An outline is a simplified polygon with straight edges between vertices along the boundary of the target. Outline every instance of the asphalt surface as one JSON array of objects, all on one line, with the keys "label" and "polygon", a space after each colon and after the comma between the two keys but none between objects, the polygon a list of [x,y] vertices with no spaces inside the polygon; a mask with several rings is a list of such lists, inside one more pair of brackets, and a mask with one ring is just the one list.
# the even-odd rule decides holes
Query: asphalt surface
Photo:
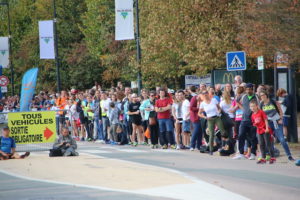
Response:
[{"label": "asphalt surface", "polygon": [[[241,195],[250,199],[283,199],[287,200],[292,199],[299,199],[300,195],[300,167],[296,167],[293,162],[289,162],[285,156],[281,156],[275,165],[257,165],[255,161],[245,160],[233,160],[228,157],[221,157],[217,155],[211,156],[196,151],[192,152],[188,150],[152,150],[147,146],[129,147],[131,146],[117,146],[88,143],[79,143],[79,153],[86,153],[98,156],[162,167],[178,171],[196,179],[204,181]],[[27,180],[0,173],[0,199],[6,200],[25,199],[84,199],[88,200],[93,199],[110,199],[108,200],[128,199],[132,200],[139,199],[168,199],[166,198],[156,197],[109,191],[49,183]],[[299,154],[294,156],[299,158]]]}]

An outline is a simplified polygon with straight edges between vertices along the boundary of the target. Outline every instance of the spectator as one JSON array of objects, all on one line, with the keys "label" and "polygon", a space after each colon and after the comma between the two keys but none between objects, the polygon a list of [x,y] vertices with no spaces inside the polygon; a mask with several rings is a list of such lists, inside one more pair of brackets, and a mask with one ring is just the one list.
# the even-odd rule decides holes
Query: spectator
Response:
[{"label": "spectator", "polygon": [[142,120],[139,108],[140,108],[140,104],[141,105],[138,99],[138,97],[135,93],[131,95],[132,99],[132,102],[129,104],[128,109],[128,114],[130,117],[132,124],[132,132],[131,141],[132,141],[134,146],[137,146],[136,139],[136,135],[137,137],[139,145],[144,143],[144,138],[142,128]]},{"label": "spectator", "polygon": [[155,103],[155,111],[157,112],[157,116],[159,124],[160,136],[160,144],[162,145],[163,149],[167,149],[168,147],[168,143],[170,143],[171,147],[171,148],[175,149],[175,143],[174,139],[173,126],[170,113],[171,113],[172,104],[172,100],[168,95],[164,89],[160,89],[159,92],[159,98]]},{"label": "spectator", "polygon": [[244,153],[244,149],[246,138],[249,138],[250,143],[248,147],[252,146],[251,147],[251,154],[249,158],[251,160],[255,160],[256,153],[257,147],[257,140],[255,128],[252,123],[251,121],[251,117],[252,113],[250,109],[250,102],[252,101],[256,101],[258,105],[259,100],[258,96],[254,94],[253,85],[254,84],[248,83],[246,86],[246,94],[245,94],[239,99],[237,99],[237,105],[243,109],[243,118],[240,125],[238,140],[239,150],[239,154],[238,154],[233,158],[236,159],[245,159]]},{"label": "spectator", "polygon": [[[203,98],[203,102],[201,102],[199,109],[199,116],[206,119],[208,123],[209,135],[210,133],[209,141],[210,155],[213,155],[213,146],[215,134],[215,126],[217,125],[221,133],[222,137],[226,137],[226,135],[220,115],[221,109],[218,102],[215,98],[212,98],[209,96],[207,91],[202,91]],[[206,115],[205,117],[204,113],[205,111]]]},{"label": "spectator", "polygon": [[289,147],[286,141],[285,140],[283,132],[283,114],[280,106],[279,103],[269,98],[268,94],[265,92],[261,92],[260,95],[261,99],[260,108],[265,112],[267,116],[270,129],[274,132],[276,137],[280,142],[285,151],[285,152],[287,156],[290,161],[294,161],[294,159],[291,154]]},{"label": "spectator", "polygon": [[292,97],[288,94],[286,90],[282,88],[279,88],[277,92],[277,96],[283,100],[280,102],[282,111],[283,111],[283,124],[284,136],[287,137],[288,133],[288,128],[290,119],[292,112]]},{"label": "spectator", "polygon": [[[77,156],[79,155],[78,152],[74,151],[77,149],[77,145],[76,142],[69,133],[67,126],[62,128],[62,133],[56,141],[53,146],[53,148],[52,155],[50,152],[50,156],[58,156],[60,155],[65,156]],[[56,153],[53,154],[53,151],[54,152]]]},{"label": "spectator", "polygon": [[28,152],[20,156],[17,152],[16,154],[16,147],[15,140],[11,137],[10,136],[10,130],[8,126],[4,126],[2,130],[2,135],[0,138],[0,160],[15,159],[23,159],[29,156],[31,154]]},{"label": "spectator", "polygon": [[143,102],[140,107],[140,110],[145,112],[145,120],[149,121],[148,122],[148,127],[150,130],[151,148],[154,149],[154,148],[158,148],[158,140],[159,132],[158,128],[157,119],[156,113],[154,108],[155,104],[155,95],[156,95],[155,91],[151,91],[150,94],[150,98],[144,101]]},{"label": "spectator", "polygon": [[116,144],[117,142],[117,128],[120,123],[119,120],[119,115],[120,111],[119,110],[116,106],[114,102],[111,102],[110,105],[109,119],[111,127],[110,125],[110,132],[111,144]]},{"label": "spectator", "polygon": [[201,128],[201,123],[198,115],[199,107],[201,100],[200,95],[196,95],[191,99],[190,104],[189,110],[190,114],[190,121],[191,119],[193,129],[192,134],[190,150],[193,151],[194,151],[197,146],[198,151],[199,150],[202,143],[202,136],[203,132]]},{"label": "spectator", "polygon": [[271,164],[273,164],[276,160],[274,156],[274,150],[271,145],[271,138],[272,138],[271,134],[269,130],[268,121],[268,119],[264,111],[263,111],[259,109],[257,101],[251,101],[250,104],[250,108],[253,113],[251,116],[252,124],[256,127],[257,131],[257,135],[260,147],[260,152],[261,150],[262,158],[256,163],[259,164],[265,164],[266,162],[266,148],[270,154],[271,158],[269,162]]}]

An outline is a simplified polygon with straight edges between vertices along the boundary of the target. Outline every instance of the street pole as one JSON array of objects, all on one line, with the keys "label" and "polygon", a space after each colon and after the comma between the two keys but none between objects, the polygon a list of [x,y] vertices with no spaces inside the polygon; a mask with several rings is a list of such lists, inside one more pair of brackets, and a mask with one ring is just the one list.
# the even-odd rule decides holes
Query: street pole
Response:
[{"label": "street pole", "polygon": [[292,99],[292,111],[290,119],[290,123],[288,128],[289,136],[290,141],[296,143],[298,142],[298,138],[297,119],[297,99],[296,95],[297,93],[296,89],[295,76],[295,65],[290,65],[290,67],[288,69],[288,73],[289,81],[288,79],[289,88],[288,86],[289,92],[289,94]]},{"label": "street pole", "polygon": [[137,55],[138,75],[137,79],[138,85],[138,94],[141,94],[142,82],[141,65],[141,54],[140,39],[139,22],[139,13],[138,0],[135,0],[135,5],[136,11],[135,15],[136,21],[136,36],[135,34],[136,40]]},{"label": "street pole", "polygon": [[59,92],[61,91],[61,87],[60,72],[59,59],[58,46],[57,42],[58,43],[57,25],[57,21],[56,6],[56,0],[53,0],[53,11],[54,21],[53,19],[54,25],[53,29],[54,31],[54,36],[55,58],[56,68],[57,84],[57,92]]},{"label": "street pole", "polygon": [[4,2],[1,2],[0,5],[5,5],[7,6],[7,10],[8,26],[8,31],[9,37],[8,35],[9,45],[9,63],[11,75],[12,92],[11,93],[13,97],[15,93],[14,88],[14,69],[12,59],[12,48],[11,37],[12,33],[11,35],[11,30],[10,13],[9,5],[8,1]]},{"label": "street pole", "polygon": [[266,70],[262,69],[261,72],[262,80],[262,84],[265,84],[265,72],[264,71]]}]

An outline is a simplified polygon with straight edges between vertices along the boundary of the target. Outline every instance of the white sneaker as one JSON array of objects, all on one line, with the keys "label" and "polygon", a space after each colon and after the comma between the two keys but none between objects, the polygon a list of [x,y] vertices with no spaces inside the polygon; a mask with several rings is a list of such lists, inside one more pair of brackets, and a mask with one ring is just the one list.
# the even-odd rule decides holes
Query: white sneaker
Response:
[{"label": "white sneaker", "polygon": [[180,150],[181,149],[179,145],[177,145],[176,148],[176,150]]},{"label": "white sneaker", "polygon": [[249,156],[249,160],[255,160],[256,158],[256,156],[255,155],[251,153],[250,158]]},{"label": "white sneaker", "polygon": [[95,143],[101,143],[101,140],[96,140]]},{"label": "white sneaker", "polygon": [[194,148],[190,148],[190,151],[194,151],[195,149]]},{"label": "white sneaker", "polygon": [[244,155],[242,154],[237,154],[237,155],[232,158],[232,159],[237,160],[241,160],[246,159]]}]

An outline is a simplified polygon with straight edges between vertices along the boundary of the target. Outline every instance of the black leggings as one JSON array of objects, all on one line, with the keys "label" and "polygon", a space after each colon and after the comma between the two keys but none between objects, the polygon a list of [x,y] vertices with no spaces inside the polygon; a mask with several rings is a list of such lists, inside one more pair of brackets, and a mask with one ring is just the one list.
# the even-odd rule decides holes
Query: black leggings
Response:
[{"label": "black leggings", "polygon": [[158,144],[159,132],[158,125],[156,124],[154,125],[149,125],[150,133],[151,144],[153,145],[157,145]]},{"label": "black leggings", "polygon": [[260,146],[260,150],[262,155],[262,158],[265,159],[266,157],[266,149],[269,152],[271,157],[273,158],[274,156],[274,151],[271,144],[272,144],[271,142],[271,138],[269,133],[265,133],[261,134],[257,134],[258,141]]}]

